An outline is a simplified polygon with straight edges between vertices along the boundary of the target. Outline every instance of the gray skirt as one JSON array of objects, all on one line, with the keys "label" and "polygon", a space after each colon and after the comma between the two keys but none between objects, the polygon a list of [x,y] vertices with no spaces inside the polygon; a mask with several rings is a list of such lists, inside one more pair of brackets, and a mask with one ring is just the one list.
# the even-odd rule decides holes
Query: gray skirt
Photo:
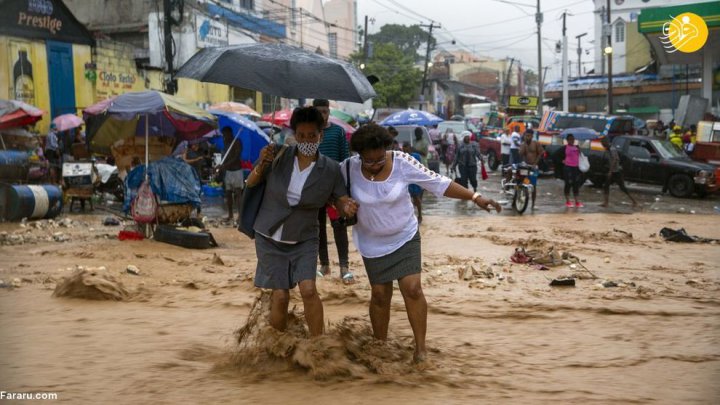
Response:
[{"label": "gray skirt", "polygon": [[419,230],[413,238],[397,250],[387,255],[375,258],[369,258],[363,257],[363,261],[370,284],[385,284],[402,278],[408,275],[417,274],[422,271],[421,256],[421,242]]},{"label": "gray skirt", "polygon": [[318,239],[312,239],[295,244],[280,243],[256,233],[255,243],[257,259],[258,259],[254,283],[256,287],[268,289],[292,289],[300,282],[306,280],[315,280],[317,268],[318,248]]}]

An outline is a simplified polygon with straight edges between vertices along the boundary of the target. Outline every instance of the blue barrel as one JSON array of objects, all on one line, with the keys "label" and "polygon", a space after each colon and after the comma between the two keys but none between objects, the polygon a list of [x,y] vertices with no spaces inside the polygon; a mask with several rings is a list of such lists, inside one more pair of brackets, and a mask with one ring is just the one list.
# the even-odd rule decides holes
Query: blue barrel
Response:
[{"label": "blue barrel", "polygon": [[29,156],[26,152],[11,150],[0,150],[0,181],[13,182],[22,182],[27,180],[29,167]]},{"label": "blue barrel", "polygon": [[59,186],[53,185],[20,185],[0,184],[0,218],[7,221],[15,221],[23,219],[21,218],[37,219],[43,218],[47,219],[56,217],[62,211],[63,195],[62,190]]}]

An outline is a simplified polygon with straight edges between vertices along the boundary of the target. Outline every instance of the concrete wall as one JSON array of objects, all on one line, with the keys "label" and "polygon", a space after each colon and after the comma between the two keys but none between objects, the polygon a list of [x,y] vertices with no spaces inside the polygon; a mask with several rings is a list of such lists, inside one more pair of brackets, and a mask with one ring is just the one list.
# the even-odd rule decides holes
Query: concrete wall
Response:
[{"label": "concrete wall", "polygon": [[357,43],[357,37],[355,32],[348,31],[348,29],[355,30],[357,26],[357,18],[355,14],[355,0],[330,0],[324,4],[325,18],[329,23],[335,24],[346,29],[340,29],[332,27],[327,28],[329,32],[337,33],[338,53],[338,58],[343,59],[348,59],[350,55],[358,49]]}]

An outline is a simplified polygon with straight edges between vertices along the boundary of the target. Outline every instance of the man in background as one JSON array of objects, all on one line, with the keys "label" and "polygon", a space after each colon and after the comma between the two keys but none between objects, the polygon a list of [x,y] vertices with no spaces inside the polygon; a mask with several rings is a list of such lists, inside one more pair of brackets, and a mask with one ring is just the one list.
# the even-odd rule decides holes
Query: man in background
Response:
[{"label": "man in background", "polygon": [[[349,284],[355,281],[353,275],[349,270],[348,249],[349,245],[346,226],[332,206],[328,205],[318,211],[319,233],[319,254],[320,266],[319,275],[324,276],[331,274],[327,240],[327,218],[331,214],[331,223],[337,249],[340,268],[340,275],[344,283]],[[315,99],[312,106],[319,110],[325,121],[322,139],[319,148],[320,153],[338,162],[345,160],[349,155],[349,148],[344,128],[329,122],[329,101],[324,99]]]},{"label": "man in background", "polygon": [[236,203],[239,216],[240,198],[244,185],[244,180],[241,157],[243,146],[239,137],[235,138],[231,128],[225,127],[221,129],[225,150],[224,162],[216,168],[216,173],[219,173],[223,179],[228,215],[228,220],[232,222],[234,218],[233,208]]}]

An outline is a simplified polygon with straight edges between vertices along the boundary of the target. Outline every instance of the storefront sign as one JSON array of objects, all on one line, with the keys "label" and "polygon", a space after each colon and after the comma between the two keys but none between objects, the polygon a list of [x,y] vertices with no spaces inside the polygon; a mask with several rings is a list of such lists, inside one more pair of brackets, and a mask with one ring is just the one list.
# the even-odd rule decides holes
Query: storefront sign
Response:
[{"label": "storefront sign", "polygon": [[510,96],[508,107],[511,108],[536,108],[538,103],[538,98],[529,96]]},{"label": "storefront sign", "polygon": [[99,98],[105,98],[122,94],[131,91],[137,91],[138,81],[140,79],[136,73],[132,73],[113,71],[108,71],[98,70],[96,86],[96,93]]},{"label": "storefront sign", "polygon": [[223,22],[215,20],[207,16],[198,14],[196,17],[196,28],[197,48],[224,46],[228,45],[228,36],[227,27]]},{"label": "storefront sign", "polygon": [[60,0],[15,0],[3,2],[2,11],[0,15],[0,34],[25,38],[47,39],[82,44],[92,44],[93,40],[91,34],[72,14],[66,6]]}]

